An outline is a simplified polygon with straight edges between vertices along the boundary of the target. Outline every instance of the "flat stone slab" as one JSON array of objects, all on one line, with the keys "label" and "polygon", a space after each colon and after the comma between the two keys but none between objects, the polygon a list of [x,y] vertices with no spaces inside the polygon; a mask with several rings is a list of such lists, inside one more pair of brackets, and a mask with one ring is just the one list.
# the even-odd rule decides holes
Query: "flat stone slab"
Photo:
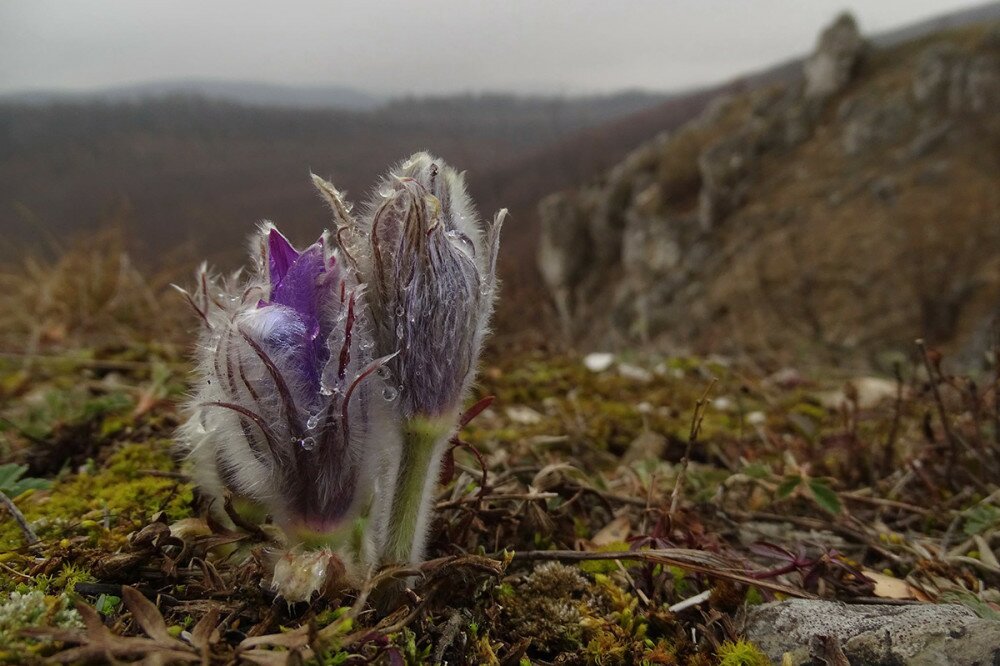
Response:
[{"label": "flat stone slab", "polygon": [[837,602],[802,600],[792,600],[766,604],[750,611],[746,627],[747,637],[761,647],[774,663],[782,664],[786,652],[794,665],[821,664],[820,651],[826,637],[835,638],[850,664],[873,666],[1000,666],[1000,622],[983,619],[964,606],[952,604],[886,605],[850,605]]}]

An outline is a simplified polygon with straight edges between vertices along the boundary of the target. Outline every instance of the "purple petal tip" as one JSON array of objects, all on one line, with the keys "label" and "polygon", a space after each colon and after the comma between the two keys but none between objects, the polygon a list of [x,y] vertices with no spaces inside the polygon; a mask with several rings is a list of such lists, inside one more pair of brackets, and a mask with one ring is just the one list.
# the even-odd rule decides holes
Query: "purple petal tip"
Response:
[{"label": "purple petal tip", "polygon": [[271,228],[268,234],[269,275],[272,286],[279,284],[288,272],[291,266],[300,255],[285,237],[275,228]]}]

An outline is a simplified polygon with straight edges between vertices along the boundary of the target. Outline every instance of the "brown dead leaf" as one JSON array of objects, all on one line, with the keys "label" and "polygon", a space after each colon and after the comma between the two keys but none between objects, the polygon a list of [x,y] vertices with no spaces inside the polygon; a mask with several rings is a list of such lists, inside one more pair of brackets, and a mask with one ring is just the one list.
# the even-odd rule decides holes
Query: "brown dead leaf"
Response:
[{"label": "brown dead leaf", "polygon": [[625,542],[631,534],[631,523],[628,516],[623,515],[616,518],[611,521],[598,531],[590,541],[590,545],[594,548],[601,548],[612,544]]},{"label": "brown dead leaf", "polygon": [[136,622],[149,637],[165,644],[176,643],[183,647],[187,647],[169,635],[166,623],[157,607],[143,595],[135,589],[129,586],[122,586],[122,599],[126,607],[132,614]]},{"label": "brown dead leaf", "polygon": [[929,601],[930,599],[925,593],[905,580],[886,575],[879,572],[867,570],[863,570],[864,575],[875,583],[874,595],[880,598],[902,600],[910,600]]}]

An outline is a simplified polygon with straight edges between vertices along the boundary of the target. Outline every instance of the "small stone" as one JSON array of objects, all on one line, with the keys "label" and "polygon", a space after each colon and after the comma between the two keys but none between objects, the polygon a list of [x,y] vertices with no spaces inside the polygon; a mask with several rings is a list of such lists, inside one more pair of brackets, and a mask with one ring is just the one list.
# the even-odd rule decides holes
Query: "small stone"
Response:
[{"label": "small stone", "polygon": [[667,440],[664,436],[654,432],[647,430],[637,436],[630,444],[623,458],[625,464],[643,460],[654,460],[661,459],[667,447]]},{"label": "small stone", "polygon": [[804,378],[797,369],[789,367],[785,367],[771,374],[765,379],[765,383],[772,386],[784,389],[789,389],[797,387],[804,383]]},{"label": "small stone", "polygon": [[852,402],[849,398],[849,393],[855,393],[857,405],[861,409],[870,409],[885,401],[895,399],[898,389],[897,382],[877,377],[859,377],[848,382],[852,389],[844,388],[822,394],[819,398],[821,405],[828,409],[838,410]]},{"label": "small stone", "polygon": [[515,423],[523,425],[533,425],[541,422],[543,417],[539,412],[527,406],[521,405],[513,405],[506,408],[505,412],[508,418]]},{"label": "small stone", "polygon": [[716,411],[725,412],[732,412],[736,407],[736,403],[731,397],[725,396],[720,396],[712,401],[712,406]]},{"label": "small stone", "polygon": [[649,371],[639,366],[623,363],[618,365],[618,371],[621,376],[632,381],[643,383],[647,383],[653,380],[653,374]]},{"label": "small stone", "polygon": [[602,352],[589,353],[584,357],[583,362],[585,367],[592,372],[599,373],[608,370],[613,364],[615,359],[614,354]]}]

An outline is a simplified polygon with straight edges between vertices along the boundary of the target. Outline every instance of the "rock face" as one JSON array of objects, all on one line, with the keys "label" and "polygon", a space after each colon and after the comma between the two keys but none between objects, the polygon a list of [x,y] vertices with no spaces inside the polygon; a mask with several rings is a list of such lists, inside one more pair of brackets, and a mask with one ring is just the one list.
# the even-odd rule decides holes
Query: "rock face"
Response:
[{"label": "rock face", "polygon": [[807,60],[804,66],[805,84],[805,96],[811,99],[827,97],[840,91],[850,80],[863,53],[864,43],[857,24],[852,15],[844,13],[834,23],[822,32],[815,51]]},{"label": "rock face", "polygon": [[845,14],[823,32],[798,81],[717,99],[696,121],[638,147],[624,161],[584,188],[551,195],[540,206],[542,229],[538,263],[568,336],[585,345],[609,347],[646,342],[724,352],[795,347],[806,341],[838,355],[909,346],[918,335],[964,349],[972,331],[981,331],[1000,303],[1000,150],[1000,28],[976,27],[884,51],[871,50],[861,38],[854,20]]},{"label": "rock face", "polygon": [[789,654],[793,664],[831,663],[821,661],[823,646],[829,647],[832,638],[851,664],[864,664],[868,666],[895,666],[902,664],[921,666],[985,666],[1000,663],[1000,622],[982,619],[961,605],[915,605],[911,606],[847,605],[833,602],[794,600],[767,604],[751,611],[746,627],[748,638],[760,646],[774,663],[783,663],[784,654]]},{"label": "rock face", "polygon": [[1000,26],[984,37],[978,49],[971,54],[965,54],[953,44],[942,44],[929,48],[923,53],[912,83],[912,95],[917,103],[940,111],[984,113],[995,112],[1000,103]]}]

